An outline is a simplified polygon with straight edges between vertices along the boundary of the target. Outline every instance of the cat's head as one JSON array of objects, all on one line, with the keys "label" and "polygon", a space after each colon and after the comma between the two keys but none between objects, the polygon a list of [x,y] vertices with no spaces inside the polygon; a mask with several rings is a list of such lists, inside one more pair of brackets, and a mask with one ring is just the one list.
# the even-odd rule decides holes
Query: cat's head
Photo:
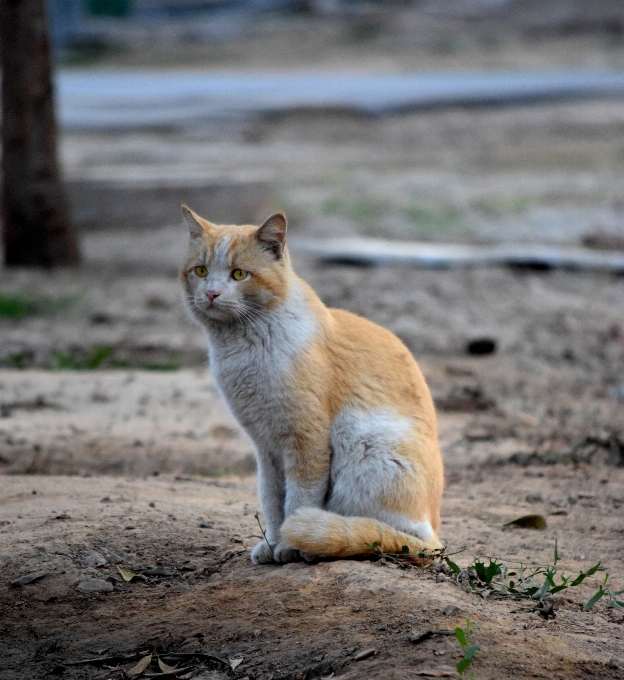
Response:
[{"label": "cat's head", "polygon": [[182,211],[189,228],[190,239],[188,255],[181,272],[181,279],[185,289],[187,306],[199,321],[210,324],[251,322],[282,302],[288,294],[290,277],[290,264],[285,242],[287,224],[284,213],[277,213],[268,218],[261,226],[247,225],[216,225],[200,217],[186,206],[182,206]]}]

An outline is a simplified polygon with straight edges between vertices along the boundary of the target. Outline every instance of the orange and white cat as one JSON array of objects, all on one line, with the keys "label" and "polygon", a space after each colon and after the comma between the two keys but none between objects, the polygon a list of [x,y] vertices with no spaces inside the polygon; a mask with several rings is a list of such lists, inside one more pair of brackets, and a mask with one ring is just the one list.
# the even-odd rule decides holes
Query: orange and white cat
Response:
[{"label": "orange and white cat", "polygon": [[190,229],[189,253],[181,273],[188,309],[206,331],[211,369],[223,398],[257,448],[259,494],[267,525],[266,538],[253,548],[251,558],[254,563],[284,562],[315,557],[345,557],[369,554],[377,541],[384,552],[400,552],[405,545],[413,553],[442,547],[437,535],[444,472],[438,444],[434,406],[424,378],[406,347],[391,332],[346,311],[326,308],[311,288],[293,272],[286,244],[286,217],[278,212],[260,226],[213,225],[183,205],[183,213]]}]

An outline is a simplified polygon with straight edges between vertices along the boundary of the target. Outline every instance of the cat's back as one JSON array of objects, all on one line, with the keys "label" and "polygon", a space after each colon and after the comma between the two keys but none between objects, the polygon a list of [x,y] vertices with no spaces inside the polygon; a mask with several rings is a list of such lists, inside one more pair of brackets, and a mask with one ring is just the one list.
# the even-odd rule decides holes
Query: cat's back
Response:
[{"label": "cat's back", "polygon": [[328,309],[332,321],[325,348],[329,356],[338,383],[362,401],[381,402],[398,407],[399,412],[424,415],[428,421],[435,422],[435,412],[430,393],[418,364],[402,341],[390,331],[367,319],[342,309]]}]

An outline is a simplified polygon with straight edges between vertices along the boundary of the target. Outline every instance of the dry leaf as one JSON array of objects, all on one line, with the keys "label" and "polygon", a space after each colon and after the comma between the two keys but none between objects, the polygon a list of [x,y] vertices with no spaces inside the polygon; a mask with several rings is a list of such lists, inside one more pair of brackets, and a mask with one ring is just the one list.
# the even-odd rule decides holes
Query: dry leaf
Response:
[{"label": "dry leaf", "polygon": [[139,575],[131,571],[122,569],[117,564],[117,568],[124,581],[128,582],[133,581],[131,580]]},{"label": "dry leaf", "polygon": [[165,663],[160,659],[158,659],[158,665],[162,672],[165,673],[170,673],[177,670],[177,666],[170,666]]},{"label": "dry leaf", "polygon": [[545,519],[542,515],[536,514],[532,514],[519,517],[504,524],[503,526],[517,526],[521,528],[531,528],[540,530],[544,530],[548,527]]},{"label": "dry leaf", "polygon": [[125,672],[128,677],[134,677],[139,675],[143,673],[147,669],[151,662],[152,657],[151,653],[141,659],[134,667]]},{"label": "dry leaf", "polygon": [[233,671],[243,662],[243,658],[240,658],[236,659],[229,659],[231,669]]}]

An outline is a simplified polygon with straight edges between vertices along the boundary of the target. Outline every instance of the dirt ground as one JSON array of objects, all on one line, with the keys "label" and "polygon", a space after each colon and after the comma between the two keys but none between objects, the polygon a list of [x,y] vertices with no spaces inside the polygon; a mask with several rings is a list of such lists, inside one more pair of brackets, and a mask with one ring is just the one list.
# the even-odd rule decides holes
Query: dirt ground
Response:
[{"label": "dirt ground", "polygon": [[[169,273],[111,272],[96,265],[80,273],[37,274],[40,286],[56,297],[85,286],[83,296],[58,314],[4,322],[3,340],[45,362],[73,361],[78,370],[4,369],[1,375],[0,502],[0,645],[2,678],[118,678],[148,652],[184,670],[181,677],[202,678],[407,678],[426,671],[451,674],[462,653],[454,636],[439,634],[415,644],[408,639],[430,631],[451,631],[468,617],[479,627],[473,638],[481,645],[472,668],[476,677],[621,678],[624,613],[599,602],[589,613],[580,610],[596,589],[596,583],[565,591],[551,620],[534,613],[535,602],[478,597],[431,568],[402,570],[385,561],[347,561],[267,567],[252,567],[248,552],[261,535],[254,516],[258,509],[251,446],[220,401],[204,364],[201,333],[184,316],[176,301],[177,283]],[[507,562],[551,563],[556,542],[568,574],[601,562],[610,575],[613,590],[624,588],[624,450],[622,377],[624,364],[624,279],[607,275],[505,270],[430,271],[327,267],[297,258],[296,265],[330,304],[346,306],[396,330],[420,359],[437,402],[447,477],[440,535],[463,567],[476,556],[494,556]],[[83,370],[92,352],[104,346],[115,350],[103,363],[126,359],[131,367]],[[547,530],[503,528],[505,521],[534,512],[546,518]],[[466,343],[484,335],[497,341],[497,352],[483,357],[467,355]],[[139,370],[138,366],[173,360],[190,367],[176,370]],[[16,578],[45,572],[45,577],[21,587],[9,587]],[[146,575],[127,584],[114,564]],[[2,273],[13,289],[30,274]],[[233,671],[226,663],[244,659]]]},{"label": "dirt ground", "polygon": [[[248,552],[260,536],[252,447],[219,400],[206,363],[203,336],[182,311],[175,270],[186,241],[175,204],[169,228],[120,232],[112,225],[82,234],[84,264],[78,271],[0,271],[1,294],[21,296],[27,311],[0,320],[0,678],[120,678],[148,652],[179,668],[178,677],[301,680],[320,677],[369,678],[451,677],[462,653],[456,637],[444,634],[471,619],[480,648],[469,671],[477,678],[622,678],[624,671],[624,613],[600,601],[587,613],[580,610],[596,590],[596,581],[561,592],[552,618],[540,618],[533,601],[480,596],[464,590],[437,568],[402,570],[387,559],[253,567]],[[294,253],[295,267],[329,305],[347,308],[394,330],[420,361],[437,403],[447,482],[440,535],[461,567],[477,556],[494,556],[508,563],[550,564],[556,543],[568,574],[602,563],[615,590],[624,588],[624,277],[607,274],[500,268],[438,271],[324,266]],[[274,207],[288,210],[293,238],[365,234],[390,238],[480,242],[507,240],[578,244],[589,235],[607,235],[616,246],[624,231],[623,175],[624,109],[618,100],[496,109],[429,111],[371,120],[335,113],[239,121],[218,121],[202,130],[136,132],[117,135],[65,133],[62,139],[62,161],[67,176],[132,176],[136,171],[183,177],[208,168],[212,173],[261,172],[275,184]],[[193,48],[175,63],[215,68],[294,68],[409,69],[619,67],[624,53],[619,35],[562,36],[527,47],[526,35],[495,46],[471,33],[449,49],[427,23],[410,43],[398,19],[370,41],[338,31],[304,43],[298,24],[262,26],[246,46]],[[546,518],[545,530],[503,527],[505,522],[533,512]],[[159,64],[154,52],[110,57],[108,65]],[[495,351],[483,357],[468,353],[468,343],[480,339],[494,340]],[[41,576],[26,585],[10,585],[27,574]],[[126,583],[117,566],[141,575]],[[155,657],[144,677],[158,675]]]}]

